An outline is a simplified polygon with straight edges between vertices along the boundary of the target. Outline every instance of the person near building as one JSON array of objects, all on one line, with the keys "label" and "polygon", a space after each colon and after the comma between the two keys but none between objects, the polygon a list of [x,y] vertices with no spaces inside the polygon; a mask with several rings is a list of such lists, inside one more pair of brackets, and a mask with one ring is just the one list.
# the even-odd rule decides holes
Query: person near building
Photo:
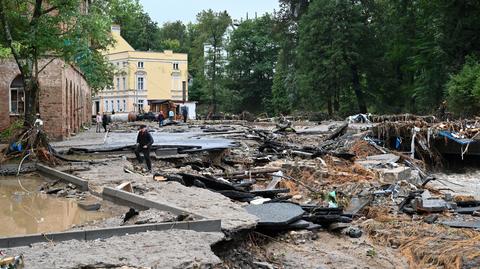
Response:
[{"label": "person near building", "polygon": [[149,132],[146,125],[141,125],[137,136],[137,140],[135,153],[137,160],[141,163],[143,162],[142,157],[141,159],[140,153],[142,153],[144,158],[145,159],[148,171],[150,172],[152,171],[150,155],[151,146],[152,146],[154,142],[153,138]]},{"label": "person near building", "polygon": [[183,106],[182,109],[182,114],[184,122],[185,123],[187,122],[188,116],[188,110],[187,106]]},{"label": "person near building", "polygon": [[159,115],[158,116],[159,125],[161,128],[164,124],[165,117],[163,111],[160,111]]},{"label": "person near building", "polygon": [[171,109],[169,112],[169,119],[172,123],[173,122],[175,114],[173,110]]},{"label": "person near building", "polygon": [[96,117],[96,132],[99,133],[101,132],[102,120],[102,115],[101,117],[100,113],[97,112]]},{"label": "person near building", "polygon": [[104,113],[102,117],[102,124],[105,131],[106,133],[107,131],[108,121],[108,117],[106,113]]}]

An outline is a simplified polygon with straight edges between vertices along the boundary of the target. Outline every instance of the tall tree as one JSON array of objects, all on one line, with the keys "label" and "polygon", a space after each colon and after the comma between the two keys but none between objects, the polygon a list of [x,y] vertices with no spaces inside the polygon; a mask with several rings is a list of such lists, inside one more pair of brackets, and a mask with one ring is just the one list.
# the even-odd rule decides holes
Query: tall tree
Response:
[{"label": "tall tree", "polygon": [[229,59],[227,69],[229,84],[229,88],[240,98],[240,102],[236,102],[236,113],[243,109],[253,112],[262,112],[271,108],[272,88],[275,64],[277,60],[278,50],[279,47],[271,30],[274,26],[274,21],[270,15],[265,15],[259,18],[243,21],[232,33],[228,47],[228,51]]},{"label": "tall tree", "polygon": [[370,11],[368,6],[363,1],[347,0],[318,0],[310,4],[308,11],[300,20],[298,56],[301,63],[298,74],[301,82],[303,100],[311,106],[317,105],[326,105],[329,113],[333,112],[334,104],[342,93],[353,93],[356,98],[358,108],[357,112],[367,113],[367,104],[365,95],[366,83],[366,65],[374,56],[370,48],[375,42],[375,35],[371,28],[372,23],[376,19]]},{"label": "tall tree", "polygon": [[162,45],[160,29],[158,26],[143,9],[142,5],[140,4],[138,0],[110,0],[110,11],[114,23],[121,25],[121,32],[122,36],[131,46],[137,50],[147,51],[154,50],[162,50],[161,44]]},{"label": "tall tree", "polygon": [[211,112],[215,115],[217,112],[218,99],[217,101],[217,93],[219,89],[218,81],[222,74],[223,73],[218,71],[224,66],[225,62],[225,36],[227,29],[231,24],[231,19],[229,15],[226,11],[222,12],[213,12],[211,9],[203,11],[197,15],[198,27],[200,38],[197,42],[203,43],[204,54],[205,58],[204,69],[205,78],[208,83],[211,95]]},{"label": "tall tree", "polygon": [[162,49],[170,49],[176,52],[184,52],[182,53],[188,52],[188,48],[187,43],[188,39],[187,32],[187,27],[180,21],[173,22],[168,22],[164,23],[160,29],[160,37],[162,44]]},{"label": "tall tree", "polygon": [[110,17],[106,13],[108,1],[97,0],[91,5],[86,15],[77,0],[51,0],[47,1],[37,0],[33,2],[28,0],[0,0],[0,26],[3,46],[9,48],[11,54],[15,60],[25,85],[25,118],[24,122],[26,126],[32,126],[38,111],[38,100],[40,87],[39,82],[39,77],[42,72],[54,59],[59,58],[71,63],[77,63],[82,67],[97,65],[96,69],[85,69],[87,79],[95,87],[102,87],[111,80],[107,66],[107,61],[99,52],[106,49],[111,43],[110,32]]}]

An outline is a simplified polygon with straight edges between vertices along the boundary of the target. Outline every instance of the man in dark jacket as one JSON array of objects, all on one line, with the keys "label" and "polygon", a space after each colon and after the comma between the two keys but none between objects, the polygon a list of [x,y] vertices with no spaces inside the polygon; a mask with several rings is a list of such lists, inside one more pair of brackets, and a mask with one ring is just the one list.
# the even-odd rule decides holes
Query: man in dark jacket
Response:
[{"label": "man in dark jacket", "polygon": [[152,169],[151,165],[150,154],[151,145],[152,146],[154,142],[153,138],[149,132],[148,133],[147,126],[145,125],[141,125],[137,137],[137,141],[135,153],[137,160],[141,163],[142,163],[142,159],[140,155],[140,152],[142,152],[145,159],[148,170],[149,170],[150,173]]},{"label": "man in dark jacket", "polygon": [[104,113],[102,117],[102,124],[105,131],[106,132],[107,132],[107,128],[109,121],[107,114]]}]

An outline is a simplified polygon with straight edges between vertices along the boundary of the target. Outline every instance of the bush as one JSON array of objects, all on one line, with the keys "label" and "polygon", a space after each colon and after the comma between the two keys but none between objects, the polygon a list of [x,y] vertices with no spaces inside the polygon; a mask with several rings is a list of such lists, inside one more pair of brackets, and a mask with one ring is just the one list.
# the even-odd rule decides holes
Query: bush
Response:
[{"label": "bush", "polygon": [[14,122],[8,127],[8,128],[1,132],[0,133],[0,141],[3,142],[9,142],[13,135],[15,135],[17,131],[23,128],[23,120],[18,120]]},{"label": "bush", "polygon": [[450,111],[459,116],[472,116],[480,114],[480,63],[472,58],[469,57],[461,70],[458,74],[452,76],[446,86],[448,106]]}]

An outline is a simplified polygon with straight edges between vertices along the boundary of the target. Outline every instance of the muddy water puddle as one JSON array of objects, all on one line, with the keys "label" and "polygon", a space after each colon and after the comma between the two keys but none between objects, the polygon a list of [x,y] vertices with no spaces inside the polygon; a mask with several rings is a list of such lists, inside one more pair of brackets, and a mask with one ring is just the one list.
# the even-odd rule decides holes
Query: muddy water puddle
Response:
[{"label": "muddy water puddle", "polygon": [[0,177],[0,237],[50,232],[58,232],[68,230],[74,225],[82,224],[110,217],[111,214],[104,212],[96,212],[86,211],[80,208],[74,200],[65,198],[58,198],[53,196],[38,192],[40,187],[44,181],[38,176],[20,176],[21,187],[16,177]]}]

